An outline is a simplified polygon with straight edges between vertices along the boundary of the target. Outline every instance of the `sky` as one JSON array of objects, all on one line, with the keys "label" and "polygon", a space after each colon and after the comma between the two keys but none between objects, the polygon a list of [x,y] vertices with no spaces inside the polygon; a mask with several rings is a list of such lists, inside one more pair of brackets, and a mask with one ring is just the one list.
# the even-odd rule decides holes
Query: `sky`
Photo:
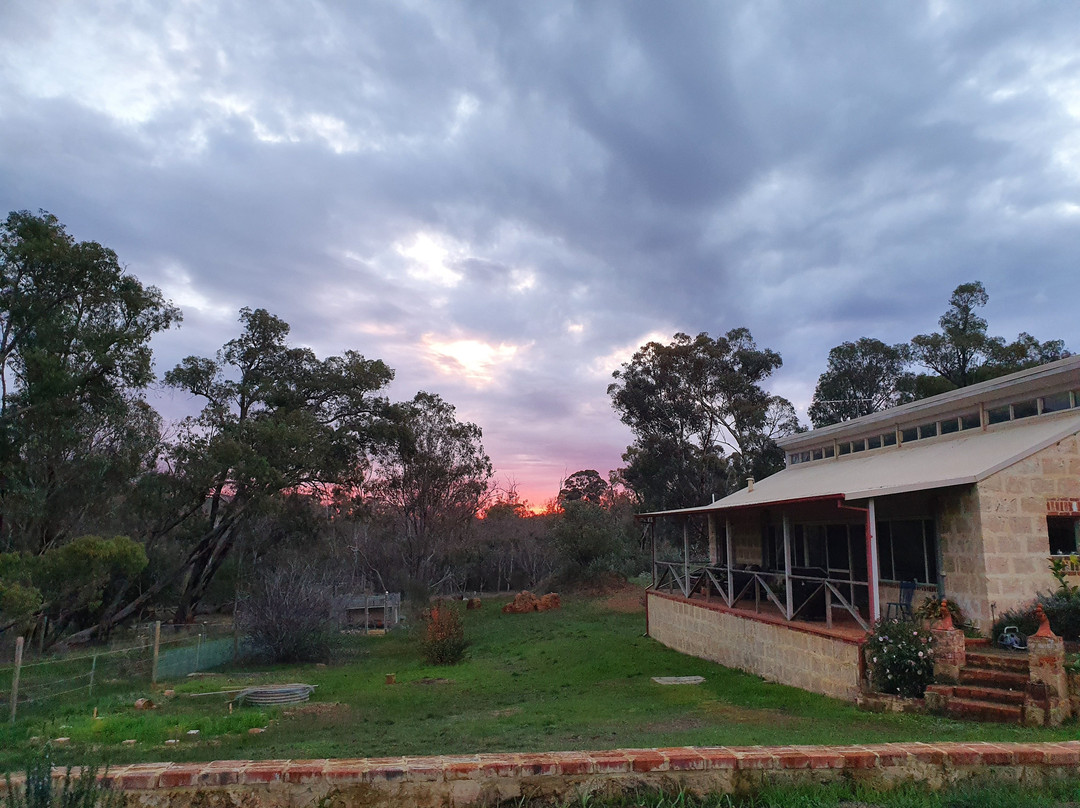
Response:
[{"label": "sky", "polygon": [[[184,323],[153,340],[158,375],[188,355],[209,356],[239,332],[238,309],[264,307],[292,324],[291,340],[326,356],[353,349],[396,369],[390,397],[405,401],[421,390],[438,393],[481,429],[499,481],[536,506],[557,495],[561,479],[580,469],[614,470],[632,437],[610,406],[610,375],[648,340],[744,327],[785,360],[767,386],[793,402],[803,419],[831,347],[866,335],[897,343],[934,330],[955,286],[978,278],[989,292],[989,331],[1012,339],[1022,330],[1080,351],[1076,264],[1080,240],[1080,4],[1012,1],[689,2],[484,0],[93,2],[0,3],[0,211],[45,209],[58,217],[74,237],[111,246],[129,271],[183,308]],[[199,402],[157,387],[152,400],[171,419],[194,411]]]}]

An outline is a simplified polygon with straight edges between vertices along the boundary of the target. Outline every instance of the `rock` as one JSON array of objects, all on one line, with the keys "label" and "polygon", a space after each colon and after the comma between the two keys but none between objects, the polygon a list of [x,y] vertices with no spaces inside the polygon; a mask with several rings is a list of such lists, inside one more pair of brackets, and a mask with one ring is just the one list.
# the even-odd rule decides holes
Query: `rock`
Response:
[{"label": "rock", "polygon": [[166,697],[171,697],[175,696],[175,690],[173,689],[167,689],[162,693]]},{"label": "rock", "polygon": [[466,610],[474,610],[482,608],[482,600],[477,597],[475,598],[469,598],[466,603]]},{"label": "rock", "polygon": [[53,739],[52,743],[56,745],[65,745],[70,742],[70,737],[59,737],[54,739]]},{"label": "rock", "polygon": [[137,710],[146,710],[155,708],[154,702],[148,698],[139,698],[134,703],[134,708]]},{"label": "rock", "polygon": [[548,593],[541,597],[537,607],[538,612],[539,611],[557,610],[561,608],[561,600],[559,594],[555,593]]},{"label": "rock", "polygon": [[133,746],[137,743],[135,739],[127,739],[123,741],[122,740],[122,745],[127,746]]},{"label": "rock", "polygon": [[166,745],[175,745],[179,743],[180,742],[176,739],[167,739],[165,742]]},{"label": "rock", "polygon": [[265,728],[256,727],[252,727],[247,730],[249,735],[255,735],[263,733],[266,731]]},{"label": "rock", "polygon": [[193,730],[188,730],[186,734],[190,736],[194,736],[199,734],[201,732],[197,729],[191,729]]}]

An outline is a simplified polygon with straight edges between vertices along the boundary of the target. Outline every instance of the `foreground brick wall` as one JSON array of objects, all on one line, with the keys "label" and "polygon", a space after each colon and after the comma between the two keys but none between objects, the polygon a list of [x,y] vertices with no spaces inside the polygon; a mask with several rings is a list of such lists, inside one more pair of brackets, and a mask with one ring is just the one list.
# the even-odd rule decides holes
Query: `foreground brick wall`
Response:
[{"label": "foreground brick wall", "polygon": [[762,676],[768,680],[851,701],[857,697],[860,687],[859,644],[780,621],[744,618],[715,603],[688,602],[680,597],[649,591],[647,597],[649,635],[661,643],[678,651]]},{"label": "foreground brick wall", "polygon": [[587,793],[616,793],[645,788],[686,789],[696,793],[752,794],[766,784],[794,784],[854,780],[883,790],[902,783],[920,783],[933,789],[975,777],[995,776],[1036,785],[1051,778],[1076,777],[1080,758],[1080,741],[1056,743],[1016,744],[907,743],[860,746],[708,747],[513,754],[338,760],[217,761],[210,763],[145,763],[114,768],[107,775],[113,786],[124,791],[128,808],[274,808],[324,805],[335,808],[376,808],[384,806],[482,806],[525,797],[572,803]]}]

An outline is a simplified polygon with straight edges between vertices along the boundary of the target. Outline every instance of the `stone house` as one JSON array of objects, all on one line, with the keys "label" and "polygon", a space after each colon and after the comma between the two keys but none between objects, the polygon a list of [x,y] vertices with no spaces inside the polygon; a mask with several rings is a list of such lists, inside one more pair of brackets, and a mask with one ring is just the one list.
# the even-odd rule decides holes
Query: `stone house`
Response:
[{"label": "stone house", "polygon": [[972,623],[987,633],[995,616],[1056,585],[1048,567],[1052,556],[1074,559],[1080,537],[1080,357],[1072,357],[843,423],[783,438],[786,469],[703,507],[639,515],[649,530],[662,518],[682,523],[683,546],[666,555],[653,543],[653,582],[647,593],[649,634],[668,646],[781,682],[844,698],[855,698],[861,679],[859,646],[870,623],[932,598],[954,601]]}]

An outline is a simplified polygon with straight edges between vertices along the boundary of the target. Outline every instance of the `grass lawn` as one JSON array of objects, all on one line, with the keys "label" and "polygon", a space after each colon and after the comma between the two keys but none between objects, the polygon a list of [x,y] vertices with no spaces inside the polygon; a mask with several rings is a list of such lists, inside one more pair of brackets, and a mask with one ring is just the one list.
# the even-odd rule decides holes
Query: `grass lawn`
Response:
[{"label": "grass lawn", "polygon": [[[103,685],[102,696],[21,709],[17,723],[0,728],[0,770],[20,766],[29,747],[62,736],[71,740],[53,751],[55,763],[96,759],[115,764],[143,760],[204,760],[226,758],[317,758],[696,745],[835,744],[899,741],[1010,741],[1075,739],[1076,725],[1053,729],[961,722],[930,716],[868,714],[855,709],[854,705],[775,684],[671,651],[643,635],[644,616],[634,597],[564,598],[562,611],[505,616],[491,600],[481,610],[465,613],[466,634],[471,642],[465,662],[453,667],[430,667],[422,661],[415,637],[403,630],[384,637],[349,636],[337,663],[326,666],[233,669],[222,674],[164,684],[177,690],[173,698],[117,683]],[[295,708],[235,707],[230,713],[228,695],[193,696],[189,694],[260,684],[302,682],[319,686],[311,702]],[[659,686],[650,680],[657,675],[702,675],[702,685]],[[160,704],[152,711],[136,711],[132,705],[139,696],[149,696]],[[398,684],[385,684],[388,673],[394,673]],[[264,733],[248,734],[252,727],[267,728]]]}]

